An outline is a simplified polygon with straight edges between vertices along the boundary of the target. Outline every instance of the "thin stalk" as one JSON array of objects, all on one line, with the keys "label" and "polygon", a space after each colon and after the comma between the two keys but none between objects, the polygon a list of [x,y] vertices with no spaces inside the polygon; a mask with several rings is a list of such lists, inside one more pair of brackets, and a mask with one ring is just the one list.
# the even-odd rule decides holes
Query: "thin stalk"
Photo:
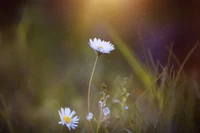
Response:
[{"label": "thin stalk", "polygon": [[183,62],[177,74],[175,81],[176,84],[179,78],[179,74],[180,75],[183,68],[185,64],[188,60],[191,55],[197,47],[199,44],[199,42],[196,43],[196,44],[190,51]]},{"label": "thin stalk", "polygon": [[98,133],[100,128],[101,124],[104,120],[102,116],[103,114],[104,106],[106,102],[107,98],[106,94],[103,90],[103,94],[102,98],[103,102],[102,101],[102,106],[98,106],[100,107],[100,113],[98,121],[97,130],[96,128],[96,133]]},{"label": "thin stalk", "polygon": [[98,58],[98,53],[96,57],[96,58],[93,69],[91,75],[89,83],[88,92],[88,114],[90,111],[90,96],[91,86],[92,80],[95,70]]},{"label": "thin stalk", "polygon": [[[101,119],[103,110],[103,107],[101,107],[100,115],[99,118],[97,128],[96,133],[98,133],[100,128],[101,123]],[[104,103],[103,102],[103,104],[104,104]]]},{"label": "thin stalk", "polygon": [[137,98],[135,102],[137,103],[151,88],[152,86],[153,88],[153,86],[162,76],[166,70],[166,68],[155,80],[142,94]]},{"label": "thin stalk", "polygon": [[123,123],[122,123],[125,128],[125,120],[124,113],[124,109],[125,105],[124,107],[126,100],[122,100],[121,108],[121,112]]},{"label": "thin stalk", "polygon": [[64,126],[61,126],[60,133],[62,133],[63,127]]}]

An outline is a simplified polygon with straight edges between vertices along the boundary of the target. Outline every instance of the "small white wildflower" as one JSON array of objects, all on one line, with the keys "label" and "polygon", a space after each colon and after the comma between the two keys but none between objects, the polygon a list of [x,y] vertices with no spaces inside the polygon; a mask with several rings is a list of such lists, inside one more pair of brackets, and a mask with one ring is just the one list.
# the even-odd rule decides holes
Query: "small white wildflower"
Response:
[{"label": "small white wildflower", "polygon": [[105,116],[109,114],[110,114],[110,109],[107,107],[103,109],[103,112]]},{"label": "small white wildflower", "polygon": [[93,117],[93,115],[90,111],[88,115],[86,118],[89,122]]},{"label": "small white wildflower", "polygon": [[95,38],[93,40],[91,39],[89,40],[89,44],[91,48],[98,52],[103,53],[111,53],[109,52],[115,49],[114,46],[115,45],[113,45],[109,42],[103,41],[99,39]]},{"label": "small white wildflower", "polygon": [[127,111],[129,107],[127,106],[124,107]]},{"label": "small white wildflower", "polygon": [[106,98],[110,98],[110,95],[107,95]]},{"label": "small white wildflower", "polygon": [[121,105],[121,101],[120,101],[116,99],[112,101],[115,103],[120,103]]},{"label": "small white wildflower", "polygon": [[127,97],[131,94],[127,93],[126,96]]},{"label": "small white wildflower", "polygon": [[59,124],[65,125],[64,124],[69,128],[70,131],[72,129],[70,128],[74,129],[79,126],[77,125],[79,120],[78,116],[73,117],[75,113],[75,111],[71,111],[70,108],[64,108],[66,109],[62,108],[60,109],[62,110],[58,110],[61,122],[60,120]]},{"label": "small white wildflower", "polygon": [[100,99],[99,103],[99,107],[107,106],[106,105],[106,103],[103,104],[103,103]]}]

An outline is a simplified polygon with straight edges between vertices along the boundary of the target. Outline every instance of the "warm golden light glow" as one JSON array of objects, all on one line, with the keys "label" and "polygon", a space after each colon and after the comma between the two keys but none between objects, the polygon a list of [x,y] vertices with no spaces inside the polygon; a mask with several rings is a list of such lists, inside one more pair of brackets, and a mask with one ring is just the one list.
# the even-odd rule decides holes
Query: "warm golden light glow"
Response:
[{"label": "warm golden light glow", "polygon": [[[78,21],[78,25],[79,27],[83,27],[87,29],[87,27],[92,27],[92,25],[96,25],[96,23],[99,24],[103,22],[113,21],[112,17],[113,18],[120,17],[124,18],[127,14],[131,13],[133,15],[137,12],[130,12],[130,8],[131,9],[137,10],[137,5],[139,4],[137,0],[86,0],[82,9],[81,9],[82,11],[80,16],[80,20]],[[84,25],[81,25],[82,24]]]},{"label": "warm golden light glow", "polygon": [[119,6],[123,4],[124,2],[124,0],[91,0],[87,1],[91,4],[96,5],[102,6],[100,5],[109,6]]}]

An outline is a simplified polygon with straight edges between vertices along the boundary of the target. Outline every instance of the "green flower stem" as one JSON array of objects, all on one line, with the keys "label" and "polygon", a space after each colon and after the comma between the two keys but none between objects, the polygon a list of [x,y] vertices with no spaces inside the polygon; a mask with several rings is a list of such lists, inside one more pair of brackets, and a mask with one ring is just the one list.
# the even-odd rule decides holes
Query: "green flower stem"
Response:
[{"label": "green flower stem", "polygon": [[62,133],[63,127],[63,126],[62,124],[60,131],[60,133]]},{"label": "green flower stem", "polygon": [[90,111],[90,96],[91,86],[92,80],[95,70],[98,58],[98,53],[96,57],[96,58],[93,69],[91,75],[89,83],[88,92],[88,114]]},{"label": "green flower stem", "polygon": [[101,125],[101,122],[103,122],[102,116],[103,114],[104,105],[106,102],[107,97],[106,99],[106,94],[104,91],[103,93],[102,100],[103,98],[102,106],[100,108],[100,114],[97,127],[96,133],[98,133]]},{"label": "green flower stem", "polygon": [[125,126],[125,122],[124,111],[124,105],[122,105],[121,108],[122,112],[121,113],[123,120],[122,118],[123,122],[123,126]]},{"label": "green flower stem", "polygon": [[125,123],[124,110],[126,100],[126,96],[125,98],[123,98],[121,106],[121,113],[123,120],[122,118],[123,122],[123,126],[125,127]]},{"label": "green flower stem", "polygon": [[[103,107],[101,107],[100,115],[99,118],[97,128],[96,133],[98,133],[100,128],[101,123],[101,119],[103,111]],[[104,103],[103,102],[103,104],[104,104]]]}]

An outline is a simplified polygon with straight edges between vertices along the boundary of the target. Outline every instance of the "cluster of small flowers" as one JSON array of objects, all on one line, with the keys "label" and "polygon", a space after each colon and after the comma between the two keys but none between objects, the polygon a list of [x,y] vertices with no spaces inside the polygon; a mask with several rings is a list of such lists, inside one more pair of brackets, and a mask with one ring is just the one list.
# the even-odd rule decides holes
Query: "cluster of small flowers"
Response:
[{"label": "cluster of small flowers", "polygon": [[126,110],[128,110],[129,107],[126,105],[124,105],[126,101],[130,94],[128,93],[127,92],[124,96],[124,93],[122,93],[123,97],[122,95],[122,101],[121,101],[117,99],[113,100],[114,103],[118,103],[122,106],[124,106],[122,107]]},{"label": "cluster of small flowers", "polygon": [[[78,125],[79,118],[78,116],[74,116],[76,112],[74,110],[72,111],[71,112],[70,108],[66,107],[68,108],[60,108],[62,109],[58,111],[59,113],[60,118],[61,122],[60,120],[59,124],[66,125],[69,129],[70,130],[72,129],[70,128],[74,129],[79,126]],[[108,107],[104,107],[106,106],[106,100],[102,101],[102,97],[101,100],[99,102],[99,107],[102,108],[103,108],[103,113],[105,117],[110,114],[110,109]],[[90,111],[88,115],[86,118],[88,121],[91,121],[93,117],[93,115]],[[106,99],[110,96],[108,95],[107,94]]]},{"label": "cluster of small flowers", "polygon": [[[64,125],[65,125],[70,129],[68,130],[74,129],[79,126],[78,125],[79,118],[78,116],[74,116],[76,112],[74,110],[72,111],[71,112],[70,108],[60,108],[62,109],[58,111],[60,116],[60,120],[62,120],[58,123]],[[104,116],[104,117],[108,117],[106,116],[110,114],[110,110],[107,106],[106,108],[106,102],[107,98],[111,97],[108,95],[104,98],[106,99],[101,98],[99,102],[99,106],[100,110],[102,107],[103,111],[102,109]],[[93,117],[93,113],[89,112],[86,118],[89,121],[91,121]],[[117,103],[119,103],[122,107],[124,103],[119,100],[116,99],[112,102]],[[128,93],[124,96],[127,98],[130,94]],[[124,106],[124,109],[128,110],[128,106]]]},{"label": "cluster of small flowers", "polygon": [[[110,110],[107,106],[106,108],[106,102],[107,98],[111,97],[108,95],[107,95],[103,101],[103,98],[101,98],[99,102],[98,101],[100,110],[102,108],[103,113],[105,117],[110,114]],[[85,118],[89,121],[93,118],[93,114],[90,112],[89,112],[87,117]]]},{"label": "cluster of small flowers", "polygon": [[110,97],[108,94],[103,101],[103,98],[100,99],[99,103],[99,107],[102,108],[103,108],[103,112],[106,117],[109,113],[110,115],[110,111],[108,107],[106,107],[106,104],[107,98],[111,98]]}]

